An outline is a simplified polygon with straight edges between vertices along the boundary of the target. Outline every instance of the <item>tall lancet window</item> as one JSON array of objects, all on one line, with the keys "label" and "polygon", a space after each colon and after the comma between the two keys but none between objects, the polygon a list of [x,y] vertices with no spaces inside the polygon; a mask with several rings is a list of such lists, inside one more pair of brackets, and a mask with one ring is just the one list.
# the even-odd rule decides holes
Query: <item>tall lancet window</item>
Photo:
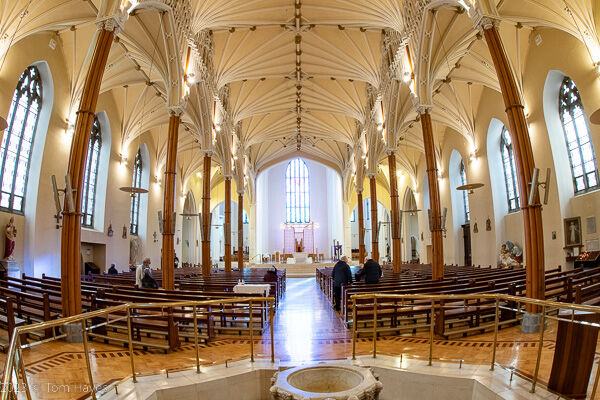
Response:
[{"label": "tall lancet window", "polygon": [[310,223],[309,183],[309,177],[307,165],[304,160],[297,158],[289,162],[285,173],[286,197],[286,223]]},{"label": "tall lancet window", "polygon": [[581,193],[589,190],[598,188],[598,175],[595,155],[583,107],[579,93],[575,84],[569,77],[564,77],[559,96],[559,114],[562,122],[571,168],[575,193]]},{"label": "tall lancet window", "polygon": [[[462,191],[463,199],[463,203],[465,218],[465,224],[470,222],[470,213],[467,189]],[[464,163],[461,159],[460,168],[460,175],[461,185],[466,185],[467,183],[465,167]]]},{"label": "tall lancet window", "polygon": [[503,128],[501,138],[501,150],[507,195],[508,207],[508,211],[511,212],[518,211],[520,202],[518,190],[513,148],[512,141],[509,133],[504,126]]},{"label": "tall lancet window", "polygon": [[[138,235],[139,222],[140,200],[140,195],[136,194],[135,196],[131,198],[130,223],[130,235]],[[132,186],[138,188],[142,188],[142,173],[143,167],[141,149],[139,149],[136,155],[133,171],[133,175]]]},{"label": "tall lancet window", "polygon": [[39,112],[42,106],[42,89],[40,73],[35,66],[30,66],[22,73],[14,93],[7,120],[8,126],[3,136],[0,151],[0,180],[1,184],[0,201],[0,209],[11,212],[23,213],[31,151],[38,121]]},{"label": "tall lancet window", "polygon": [[96,193],[98,167],[99,163],[100,149],[102,144],[101,139],[101,129],[99,121],[96,116],[93,123],[91,134],[88,146],[84,177],[82,207],[82,226],[91,228],[94,224],[94,212]]}]

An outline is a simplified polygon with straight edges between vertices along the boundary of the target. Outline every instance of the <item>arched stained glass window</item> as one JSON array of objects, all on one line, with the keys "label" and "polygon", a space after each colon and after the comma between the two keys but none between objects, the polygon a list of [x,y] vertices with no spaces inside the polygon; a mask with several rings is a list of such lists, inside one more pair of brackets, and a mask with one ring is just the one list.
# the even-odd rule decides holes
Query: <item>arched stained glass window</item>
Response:
[{"label": "arched stained glass window", "polygon": [[309,177],[307,165],[304,160],[297,158],[289,162],[285,173],[286,189],[286,223],[310,223],[309,185]]},{"label": "arched stained glass window", "polygon": [[[131,198],[130,225],[130,235],[138,235],[139,222],[140,200],[140,195],[138,194]],[[143,167],[141,149],[139,149],[136,155],[135,160],[133,171],[132,187],[142,188],[142,173]]]},{"label": "arched stained glass window", "polygon": [[[470,213],[468,197],[468,193],[467,189],[462,191],[463,199],[463,203],[465,218],[465,223],[469,223],[470,221]],[[464,163],[461,159],[460,166],[460,177],[461,185],[466,185],[467,183],[465,167]]]},{"label": "arched stained glass window", "polygon": [[580,96],[575,83],[568,77],[564,77],[559,94],[559,113],[563,127],[571,168],[575,193],[581,193],[589,190],[598,188],[598,173],[594,149]]},{"label": "arched stained glass window", "polygon": [[30,66],[22,73],[14,93],[7,120],[9,126],[5,131],[0,149],[0,180],[1,184],[0,201],[0,209],[6,210],[10,212],[23,213],[30,157],[40,110],[42,106],[42,89],[40,73],[35,66]]},{"label": "arched stained glass window", "polygon": [[98,167],[99,165],[100,149],[102,144],[101,137],[101,129],[99,121],[96,116],[93,123],[91,134],[88,146],[84,177],[82,207],[82,226],[91,228],[94,224],[94,213],[96,193]]},{"label": "arched stained glass window", "polygon": [[508,212],[513,212],[519,210],[520,206],[518,187],[514,157],[512,142],[509,132],[503,127],[501,138],[501,150],[507,195],[508,207]]}]

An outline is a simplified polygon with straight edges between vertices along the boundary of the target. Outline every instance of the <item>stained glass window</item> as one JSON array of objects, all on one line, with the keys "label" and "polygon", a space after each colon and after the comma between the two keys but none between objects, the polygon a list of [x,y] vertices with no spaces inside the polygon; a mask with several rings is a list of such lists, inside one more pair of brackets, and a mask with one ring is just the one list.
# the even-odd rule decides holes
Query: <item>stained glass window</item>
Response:
[{"label": "stained glass window", "polygon": [[356,209],[354,209],[352,213],[350,218],[350,222],[355,222],[356,220]]},{"label": "stained glass window", "polygon": [[509,132],[508,132],[504,126],[501,135],[501,147],[502,161],[505,179],[507,194],[508,208],[509,212],[513,212],[519,210],[520,206],[519,192],[518,192],[516,172],[512,142]]},{"label": "stained glass window", "polygon": [[[140,199],[140,195],[138,194],[131,198],[130,225],[130,235],[138,235],[139,221]],[[136,155],[135,160],[133,171],[133,176],[132,187],[142,188],[142,171],[143,165],[142,160],[141,149],[139,149]]]},{"label": "stained glass window", "polygon": [[566,77],[563,80],[559,96],[559,113],[563,127],[571,168],[575,193],[581,193],[589,190],[598,188],[598,173],[594,149],[580,96],[575,84],[570,78]]},{"label": "stained glass window", "polygon": [[1,184],[0,197],[0,208],[10,212],[23,213],[30,157],[39,114],[42,104],[42,89],[40,73],[35,66],[30,66],[22,74],[15,90],[7,119],[8,127],[5,131],[0,149],[0,180]]},{"label": "stained glass window", "polygon": [[97,118],[95,118],[93,124],[90,138],[88,146],[84,177],[82,207],[82,226],[87,227],[93,227],[94,221],[94,212],[96,192],[98,167],[99,163],[100,149],[102,144],[101,139],[101,131],[100,124]]},{"label": "stained glass window", "polygon": [[[465,219],[465,223],[469,223],[470,221],[470,213],[467,189],[462,191],[463,199],[463,203]],[[460,166],[460,175],[461,185],[466,185],[467,183],[465,167],[464,163],[461,159]]]},{"label": "stained glass window", "polygon": [[289,162],[285,173],[286,189],[286,223],[310,223],[309,185],[309,177],[307,165],[304,160],[297,158]]}]

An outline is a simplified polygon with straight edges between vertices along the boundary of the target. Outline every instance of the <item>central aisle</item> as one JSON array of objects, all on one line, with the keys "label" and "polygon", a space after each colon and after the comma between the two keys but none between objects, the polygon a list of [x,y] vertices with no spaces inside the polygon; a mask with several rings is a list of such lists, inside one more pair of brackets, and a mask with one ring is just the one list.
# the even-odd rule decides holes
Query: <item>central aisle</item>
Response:
[{"label": "central aisle", "polygon": [[339,357],[339,346],[337,352],[332,351],[333,347],[325,345],[334,344],[344,344],[351,349],[351,334],[344,326],[341,320],[334,311],[330,303],[317,286],[316,279],[312,278],[287,278],[285,295],[280,303],[275,316],[274,325],[274,334],[277,347],[277,357],[284,361],[302,362],[311,360],[328,359]]}]

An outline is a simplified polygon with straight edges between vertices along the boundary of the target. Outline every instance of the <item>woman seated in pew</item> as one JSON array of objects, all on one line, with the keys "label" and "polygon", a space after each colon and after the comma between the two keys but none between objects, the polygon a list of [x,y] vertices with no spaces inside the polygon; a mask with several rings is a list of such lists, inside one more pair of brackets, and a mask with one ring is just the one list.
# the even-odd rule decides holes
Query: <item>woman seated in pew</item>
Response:
[{"label": "woman seated in pew", "polygon": [[367,255],[367,260],[362,268],[355,274],[355,278],[358,283],[364,275],[366,284],[377,284],[382,276],[382,271],[381,267],[377,262],[372,259],[370,255]]},{"label": "woman seated in pew", "polygon": [[149,275],[151,276],[150,268],[150,264],[151,264],[150,258],[145,258],[143,261],[142,265],[137,266],[136,271],[136,286],[139,288],[143,287],[142,284],[142,279],[143,279],[145,275],[145,271],[147,270]]},{"label": "woman seated in pew", "polygon": [[115,264],[113,263],[108,270],[108,274],[111,275],[116,275],[118,274],[118,270],[116,268]]}]

